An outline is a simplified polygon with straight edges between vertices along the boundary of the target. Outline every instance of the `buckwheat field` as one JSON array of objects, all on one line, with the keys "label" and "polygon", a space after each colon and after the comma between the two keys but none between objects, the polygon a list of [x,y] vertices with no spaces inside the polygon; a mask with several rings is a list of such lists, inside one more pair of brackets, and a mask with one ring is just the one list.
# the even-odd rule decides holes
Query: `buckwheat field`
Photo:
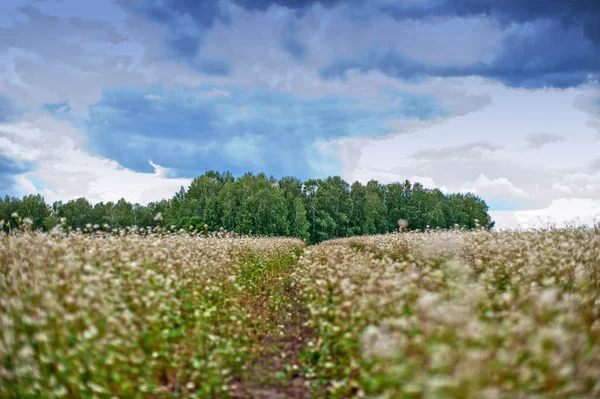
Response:
[{"label": "buckwheat field", "polygon": [[600,396],[600,232],[591,228],[526,231],[433,231],[338,239],[307,247],[301,239],[235,237],[224,234],[208,236],[180,233],[123,231],[119,233],[42,233],[23,231],[0,236],[0,398],[174,398],[355,398],[591,398]]}]

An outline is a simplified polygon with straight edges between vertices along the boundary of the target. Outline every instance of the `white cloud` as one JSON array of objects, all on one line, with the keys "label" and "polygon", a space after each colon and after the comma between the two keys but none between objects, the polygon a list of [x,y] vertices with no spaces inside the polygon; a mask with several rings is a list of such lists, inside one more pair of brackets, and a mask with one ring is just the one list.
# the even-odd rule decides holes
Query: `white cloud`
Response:
[{"label": "white cloud", "polygon": [[19,175],[15,178],[17,186],[23,191],[24,195],[35,194],[39,193],[33,182],[23,175]]},{"label": "white cloud", "polygon": [[470,183],[466,183],[462,188],[462,190],[469,190],[483,197],[489,196],[490,197],[511,197],[524,198],[529,195],[521,189],[516,187],[507,179],[503,177],[495,179],[489,179],[485,174],[480,174],[476,181]]},{"label": "white cloud", "polygon": [[[474,192],[493,205],[505,203],[521,207],[522,213],[557,206],[554,202],[562,199],[592,201],[600,198],[600,170],[598,166],[596,132],[587,124],[589,117],[598,118],[591,100],[600,97],[598,88],[590,87],[562,90],[531,90],[507,88],[501,85],[471,78],[450,80],[442,79],[448,87],[475,96],[487,94],[489,101],[486,106],[461,114],[455,114],[430,122],[398,121],[398,134],[366,140],[354,137],[346,146],[351,148],[342,159],[346,178],[364,181],[374,178],[387,183],[413,177],[453,192]],[[509,224],[516,221],[515,211],[494,211],[493,215]],[[422,89],[430,83],[414,85]],[[528,139],[531,143],[533,148],[524,145]],[[546,134],[532,136],[535,131]],[[579,202],[570,202],[571,206],[578,206]],[[355,77],[349,73],[349,81]]]},{"label": "white cloud", "polygon": [[496,222],[496,228],[501,229],[511,228],[509,229],[519,228],[523,229],[547,227],[548,226],[563,227],[571,225],[591,225],[600,222],[600,200],[586,199],[566,199],[562,198],[553,201],[548,207],[540,209],[517,211],[490,211],[490,214]]},{"label": "white cloud", "polygon": [[429,177],[425,176],[413,176],[408,179],[411,183],[415,183],[417,182],[424,186],[425,188],[429,189],[433,189],[438,188],[433,179]]},{"label": "white cloud", "polygon": [[163,98],[163,97],[157,94],[146,94],[144,97],[145,99],[150,100],[162,100]]},{"label": "white cloud", "polygon": [[557,182],[552,185],[552,187],[553,191],[558,195],[564,195],[571,196],[574,194],[573,193],[570,188],[566,185]]},{"label": "white cloud", "polygon": [[[117,162],[88,153],[83,147],[83,135],[67,122],[55,120],[45,115],[26,115],[21,121],[10,124],[0,124],[0,153],[15,159],[33,161],[37,166],[36,170],[28,173],[36,176],[44,183],[44,187],[39,190],[34,186],[27,174],[17,176],[16,180],[22,191],[30,193],[40,192],[48,202],[85,197],[92,202],[113,201],[123,198],[131,202],[145,203],[171,197],[182,186],[187,187],[190,183],[190,179],[180,178],[168,178],[168,169],[148,161],[154,168],[154,173],[140,173],[122,167]],[[44,151],[36,150],[43,147]]]}]

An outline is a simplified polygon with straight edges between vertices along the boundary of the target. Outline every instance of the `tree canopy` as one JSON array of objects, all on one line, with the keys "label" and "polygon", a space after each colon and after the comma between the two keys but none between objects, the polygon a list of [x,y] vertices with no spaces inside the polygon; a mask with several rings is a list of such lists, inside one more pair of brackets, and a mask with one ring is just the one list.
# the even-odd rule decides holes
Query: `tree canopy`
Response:
[{"label": "tree canopy", "polygon": [[187,189],[183,187],[170,199],[150,203],[146,205],[132,204],[123,199],[113,202],[92,204],[84,198],[77,198],[64,203],[58,201],[48,206],[41,195],[29,195],[21,199],[7,196],[0,200],[0,220],[4,220],[4,230],[15,228],[18,218],[28,218],[32,228],[49,230],[62,221],[75,230],[91,225],[121,228],[135,225],[139,227],[162,227],[203,231],[226,230],[244,234],[299,237],[314,243],[333,238],[358,235],[387,233],[398,229],[398,220],[406,220],[408,230],[461,227],[469,229],[479,227],[492,228],[494,224],[488,213],[488,207],[484,200],[473,194],[446,194],[437,189],[429,189],[407,180],[401,183],[383,184],[371,179],[366,185],[356,182],[351,185],[338,176],[302,181],[292,177],[277,179],[261,174],[247,173],[236,178],[232,174],[209,171],[193,180]]}]

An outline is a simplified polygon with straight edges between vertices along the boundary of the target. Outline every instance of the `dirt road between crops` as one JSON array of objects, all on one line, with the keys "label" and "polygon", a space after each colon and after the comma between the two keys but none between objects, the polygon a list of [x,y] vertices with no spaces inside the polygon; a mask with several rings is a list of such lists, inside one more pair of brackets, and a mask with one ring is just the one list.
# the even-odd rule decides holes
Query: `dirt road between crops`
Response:
[{"label": "dirt road between crops", "polygon": [[[276,329],[264,337],[260,343],[262,349],[260,358],[252,364],[247,377],[234,383],[229,393],[232,399],[307,399],[311,397],[307,382],[301,374],[300,361],[300,354],[313,334],[310,328],[304,325],[308,318],[307,310],[296,291],[289,283],[284,286],[287,300],[287,311],[283,308],[274,320],[276,325],[282,325],[284,328]],[[293,365],[298,366],[296,370],[289,368]]]}]

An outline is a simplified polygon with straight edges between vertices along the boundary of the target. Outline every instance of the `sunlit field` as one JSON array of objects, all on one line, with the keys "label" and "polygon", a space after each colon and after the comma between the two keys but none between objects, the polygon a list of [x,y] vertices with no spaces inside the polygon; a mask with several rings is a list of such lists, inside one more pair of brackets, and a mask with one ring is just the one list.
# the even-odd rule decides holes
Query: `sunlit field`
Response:
[{"label": "sunlit field", "polygon": [[18,232],[0,236],[0,397],[89,398],[133,397],[148,398],[194,397],[199,398],[344,398],[361,397],[384,398],[591,398],[600,396],[600,231],[584,228],[522,232],[458,231],[410,232],[332,240],[307,248],[302,240],[156,232],[142,236],[137,232],[81,234]]}]

